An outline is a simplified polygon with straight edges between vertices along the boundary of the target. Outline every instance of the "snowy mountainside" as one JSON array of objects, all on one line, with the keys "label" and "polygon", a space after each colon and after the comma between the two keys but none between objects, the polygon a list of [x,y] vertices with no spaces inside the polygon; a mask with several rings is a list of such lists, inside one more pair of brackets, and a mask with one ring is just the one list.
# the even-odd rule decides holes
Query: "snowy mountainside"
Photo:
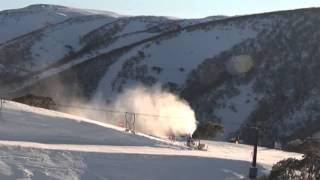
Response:
[{"label": "snowy mountainside", "polygon": [[[317,97],[319,90],[318,81],[318,41],[319,8],[304,9],[233,17],[211,18],[184,20],[148,16],[128,17],[119,17],[100,15],[89,15],[73,18],[37,31],[4,44],[0,48],[0,96],[11,97],[31,93],[48,96],[60,102],[67,102],[77,98],[104,105],[126,89],[138,85],[152,86],[160,84],[163,88],[179,95],[190,103],[196,113],[198,121],[212,121],[223,124],[225,130],[224,139],[238,135],[248,143],[252,140],[248,127],[259,125],[263,131],[262,144],[272,146],[275,141],[282,141],[284,145],[296,138],[305,138],[318,132],[314,130],[302,135],[298,132],[319,123],[317,119],[319,106]],[[68,29],[75,33],[69,38],[64,38]],[[79,27],[87,23],[89,26],[82,31]],[[75,21],[71,26],[66,24]]]},{"label": "snowy mountainside", "polygon": [[[26,36],[18,39],[3,46],[0,51],[5,56],[1,58],[2,62],[7,64],[12,63],[18,68],[23,69],[28,72],[32,72],[41,70],[51,65],[69,55],[70,56],[81,49],[81,46],[79,44],[79,38],[92,30],[112,21],[116,19],[115,18],[98,15],[91,15],[89,16],[84,16],[72,18],[65,21],[40,30]],[[17,52],[20,56],[14,57],[10,54],[16,54]],[[9,61],[8,58],[12,58]]]},{"label": "snowy mountainside", "polygon": [[[318,73],[316,69],[319,65],[317,58],[320,55],[313,49],[318,47],[315,41],[310,39],[318,38],[317,26],[319,9],[306,9],[302,10],[292,11],[282,13],[282,18],[276,16],[273,26],[269,27],[269,31],[263,31],[255,38],[242,43],[225,52],[218,56],[209,59],[202,63],[189,77],[189,81],[187,86],[183,91],[184,96],[192,102],[202,118],[214,119],[219,122],[225,122],[226,126],[234,126],[236,121],[240,129],[233,134],[233,136],[240,136],[248,142],[252,141],[252,135],[249,134],[251,126],[259,126],[262,132],[261,139],[263,144],[271,146],[277,141],[286,144],[296,138],[304,139],[308,137],[312,137],[318,131],[310,127],[314,126],[318,127],[319,121],[317,120],[319,104],[317,96],[319,89],[317,77]],[[227,65],[233,59],[232,58],[240,54],[250,55],[253,61],[252,69],[247,73],[234,74],[229,72]],[[217,70],[220,66],[220,70],[214,72],[212,69]],[[309,133],[298,133],[302,131],[306,131]],[[210,76],[215,78],[208,80]]]},{"label": "snowy mountainside", "polygon": [[[181,31],[174,35],[163,36],[151,42],[147,42],[141,45],[136,47],[118,60],[113,66],[120,68],[118,69],[107,72],[105,76],[101,81],[99,86],[97,92],[105,92],[106,97],[101,97],[104,99],[109,98],[113,96],[111,92],[118,93],[125,89],[126,83],[130,84],[130,81],[142,81],[142,83],[150,85],[160,82],[164,85],[171,84],[178,88],[182,86],[185,83],[188,73],[199,65],[204,60],[232,47],[232,46],[249,38],[255,37],[256,32],[249,27],[236,27],[228,29],[226,25],[216,26],[211,29],[213,30],[206,30],[198,29],[189,31],[187,30]],[[205,48],[198,48],[200,43]],[[113,72],[116,74],[111,74]]]},{"label": "snowy mountainside", "polygon": [[51,25],[15,39],[7,43],[0,47],[0,52],[1,56],[0,60],[1,64],[6,64],[7,67],[5,71],[0,72],[5,74],[10,80],[5,81],[5,83],[12,82],[10,83],[25,81],[27,76],[29,79],[41,77],[40,73],[47,70],[54,69],[65,69],[58,66],[72,66],[119,48],[133,44],[171,30],[183,27],[182,21],[176,20],[175,21],[162,17],[143,16],[135,17],[116,17],[103,14],[89,14],[70,18],[62,22]]},{"label": "snowy mountainside", "polygon": [[[73,17],[77,17],[87,15],[92,15],[96,13],[87,10],[83,10],[71,8],[67,8],[62,6],[40,4],[38,5],[32,5],[21,9],[9,10],[4,11],[0,12],[0,27],[1,25],[0,34],[0,45],[5,43],[5,42],[34,31],[66,20]],[[112,13],[108,14],[112,16]]]},{"label": "snowy mountainside", "polygon": [[[250,146],[219,142],[206,141],[209,145],[209,152],[187,150],[182,144],[178,146],[168,141],[155,138],[141,134],[135,135],[124,132],[122,128],[117,127],[100,122],[63,113],[33,107],[9,101],[5,101],[0,112],[1,123],[0,154],[0,179],[68,179],[72,180],[85,179],[130,179],[134,180],[145,179],[169,179],[174,178],[190,180],[200,177],[205,180],[214,177],[221,179],[242,179],[246,177],[250,164],[252,147]],[[301,154],[287,152],[263,148],[259,148],[258,165],[261,175],[269,172],[273,164],[284,158],[292,157],[301,158]],[[196,165],[197,173],[193,172]]]},{"label": "snowy mountainside", "polygon": [[[263,14],[264,15],[231,18],[221,21],[198,25],[159,38],[136,47],[120,58],[114,65],[114,69],[108,71],[101,81],[94,99],[98,101],[108,99],[127,88],[139,83],[151,86],[160,82],[162,86],[180,94],[190,102],[197,113],[198,119],[215,121],[221,123],[225,128],[225,138],[239,136],[248,143],[252,141],[250,126],[260,126],[262,133],[262,143],[268,146],[273,146],[274,142],[279,141],[285,145],[296,138],[312,137],[318,131],[314,129],[308,133],[298,133],[302,130],[306,131],[315,125],[320,124],[317,120],[319,105],[317,95],[319,89],[316,69],[319,65],[317,60],[318,52],[313,50],[317,45],[313,38],[318,36],[317,27],[319,9],[304,9],[302,10]],[[246,72],[231,72],[228,66],[232,60],[243,54],[250,57],[250,69]],[[288,31],[287,27],[293,27],[293,31]],[[240,68],[249,65],[240,64]],[[202,35],[201,25],[205,31]],[[223,34],[218,33],[221,27]],[[306,42],[303,46],[300,42]],[[210,23],[215,25],[210,27]],[[105,96],[101,95],[103,91]]]}]

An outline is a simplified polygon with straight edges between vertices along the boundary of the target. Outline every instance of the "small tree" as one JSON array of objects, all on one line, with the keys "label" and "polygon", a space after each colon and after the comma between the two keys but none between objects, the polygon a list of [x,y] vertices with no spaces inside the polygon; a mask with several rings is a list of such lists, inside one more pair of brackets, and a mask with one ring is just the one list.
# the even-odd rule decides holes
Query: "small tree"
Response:
[{"label": "small tree", "polygon": [[139,56],[143,58],[145,57],[145,53],[142,51],[138,51]]},{"label": "small tree", "polygon": [[272,170],[269,177],[270,180],[284,179],[297,180],[319,180],[320,178],[320,156],[316,154],[312,153],[304,155],[303,159],[301,160],[290,158],[279,162],[272,167]]},{"label": "small tree", "polygon": [[161,73],[163,69],[162,68],[157,66],[153,66],[152,69],[154,71],[158,74],[160,74]]}]

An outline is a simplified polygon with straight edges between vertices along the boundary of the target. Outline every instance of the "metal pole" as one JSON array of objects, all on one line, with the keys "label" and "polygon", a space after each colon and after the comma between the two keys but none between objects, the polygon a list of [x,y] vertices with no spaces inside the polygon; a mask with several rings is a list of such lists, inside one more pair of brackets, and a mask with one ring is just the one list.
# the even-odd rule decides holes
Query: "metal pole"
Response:
[{"label": "metal pole", "polygon": [[0,112],[4,106],[5,102],[5,100],[1,98],[0,99]]},{"label": "metal pole", "polygon": [[252,129],[255,129],[255,136],[254,149],[253,153],[252,166],[250,168],[249,175],[250,179],[255,180],[257,178],[258,168],[256,167],[257,155],[257,150],[259,138],[259,131],[257,127],[256,127]]},{"label": "metal pole", "polygon": [[133,113],[133,117],[132,128],[132,133],[135,134],[135,127],[136,115],[137,114]]},{"label": "metal pole", "polygon": [[259,134],[258,129],[259,128],[255,128],[255,137],[254,150],[253,154],[252,167],[256,167],[257,153],[258,139]]},{"label": "metal pole", "polygon": [[129,127],[130,129],[129,124],[129,118],[128,120],[129,116],[128,118],[128,112],[125,112],[125,131],[128,132],[130,130]]}]

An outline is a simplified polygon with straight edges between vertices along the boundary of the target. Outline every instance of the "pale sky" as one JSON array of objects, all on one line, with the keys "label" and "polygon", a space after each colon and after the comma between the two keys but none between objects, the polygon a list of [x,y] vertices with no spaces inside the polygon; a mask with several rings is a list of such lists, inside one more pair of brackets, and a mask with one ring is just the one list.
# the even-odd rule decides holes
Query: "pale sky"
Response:
[{"label": "pale sky", "polygon": [[33,4],[54,4],[80,8],[112,11],[124,15],[150,15],[169,16],[181,18],[198,18],[216,15],[240,15],[272,11],[312,7],[320,7],[320,0],[0,0],[0,10],[13,9],[24,7]]}]

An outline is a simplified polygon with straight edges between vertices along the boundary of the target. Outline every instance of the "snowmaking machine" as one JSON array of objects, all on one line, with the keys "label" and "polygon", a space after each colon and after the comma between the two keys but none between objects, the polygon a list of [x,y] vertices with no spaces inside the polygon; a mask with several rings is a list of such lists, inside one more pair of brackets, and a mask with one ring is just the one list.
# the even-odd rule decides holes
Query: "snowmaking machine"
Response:
[{"label": "snowmaking machine", "polygon": [[187,145],[190,149],[195,150],[207,151],[208,149],[208,145],[203,143],[202,144],[200,139],[194,139],[190,136],[188,137],[187,138],[186,147]]}]

